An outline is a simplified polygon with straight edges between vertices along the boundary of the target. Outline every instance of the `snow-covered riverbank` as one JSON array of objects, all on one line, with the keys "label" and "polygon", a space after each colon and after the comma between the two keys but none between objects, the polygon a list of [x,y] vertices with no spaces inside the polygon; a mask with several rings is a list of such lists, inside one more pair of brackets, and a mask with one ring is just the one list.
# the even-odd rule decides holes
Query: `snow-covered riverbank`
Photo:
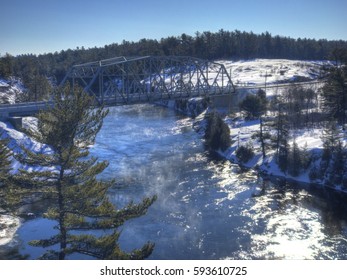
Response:
[{"label": "snow-covered riverbank", "polygon": [[[225,116],[224,121],[230,128],[231,145],[226,151],[217,151],[222,157],[246,168],[257,170],[264,176],[270,176],[282,178],[286,180],[293,181],[300,183],[316,185],[318,187],[327,187],[347,194],[347,190],[340,185],[334,186],[326,185],[324,179],[319,179],[311,180],[309,175],[312,169],[319,165],[323,151],[323,140],[322,142],[323,129],[304,129],[295,131],[295,141],[300,149],[305,149],[307,155],[311,160],[311,164],[306,170],[302,170],[298,176],[291,176],[288,172],[284,172],[280,169],[275,156],[275,151],[267,151],[265,160],[262,156],[261,144],[259,140],[253,136],[260,131],[260,121],[258,120],[247,121],[240,117],[235,119]],[[254,155],[249,161],[241,163],[236,155],[236,151],[241,146],[247,146],[252,148]],[[204,116],[209,112],[206,111],[196,119],[194,126],[195,130],[203,136],[206,123]],[[289,140],[289,144],[292,145],[294,140]],[[347,140],[344,138],[344,144],[346,144]]]},{"label": "snow-covered riverbank", "polygon": [[[236,163],[241,164],[245,167],[259,170],[262,174],[279,177],[289,180],[303,183],[329,187],[337,191],[347,193],[347,189],[340,185],[326,184],[329,174],[325,174],[322,178],[311,178],[312,169],[316,168],[320,166],[323,152],[323,139],[324,129],[322,124],[320,129],[319,127],[290,130],[287,141],[289,146],[293,147],[294,143],[301,149],[305,151],[310,162],[309,166],[305,170],[301,170],[298,176],[289,175],[289,172],[283,172],[278,165],[274,150],[267,151],[265,159],[263,159],[260,141],[258,137],[253,136],[260,131],[260,120],[246,121],[241,114],[234,114],[233,117],[225,116],[224,121],[229,125],[232,144],[226,151],[218,151],[225,158]],[[255,60],[237,61],[233,61],[221,60],[220,63],[224,64],[227,70],[230,74],[235,85],[242,87],[252,86],[277,85],[293,81],[315,81],[325,75],[323,68],[333,67],[333,63],[328,61],[301,61],[281,59],[253,59]],[[236,155],[236,152],[239,146],[245,146],[249,147],[253,150],[254,155],[249,161],[240,163]],[[266,89],[266,96],[270,102],[275,96],[281,98],[282,95],[286,93],[287,88],[275,87]],[[313,84],[308,87],[317,94],[322,86],[322,84]],[[196,125],[197,129],[202,131],[201,125],[203,126],[202,115],[198,119],[200,124]],[[347,137],[345,134],[342,140],[342,145],[347,145]],[[258,90],[250,90],[249,94],[255,94]],[[221,115],[226,115],[224,111]]]},{"label": "snow-covered riverbank", "polygon": [[[262,156],[261,145],[258,139],[252,136],[260,131],[260,120],[246,121],[240,114],[236,114],[233,118],[225,116],[224,121],[229,125],[232,144],[225,152],[219,151],[220,155],[229,160],[235,163],[241,164],[245,167],[257,170],[265,175],[279,177],[289,180],[307,184],[313,184],[328,187],[340,192],[347,192],[341,185],[326,185],[326,178],[315,178],[313,181],[310,177],[311,170],[320,165],[323,152],[323,144],[322,137],[324,132],[324,128],[317,128],[297,129],[289,132],[288,139],[288,144],[292,147],[294,143],[294,138],[296,144],[300,149],[304,149],[307,155],[310,160],[310,164],[307,169],[301,170],[298,176],[289,175],[289,172],[284,172],[279,168],[274,150],[267,151],[265,160]],[[235,85],[241,87],[246,86],[264,86],[265,81],[268,86],[273,85],[277,85],[294,81],[315,81],[324,75],[323,66],[328,67],[334,66],[332,62],[326,61],[303,61],[280,59],[255,59],[244,61],[234,61],[222,60],[217,62],[224,64],[227,70],[230,74]],[[236,151],[239,146],[247,146],[252,148],[254,155],[249,161],[240,163],[236,155]],[[192,115],[189,109],[189,104],[198,104],[202,100],[195,99],[191,99],[184,104],[185,109],[181,107],[177,108],[172,100],[171,105],[165,104],[170,108],[174,108],[188,116]],[[279,97],[288,89],[279,87],[273,87],[266,90],[266,95],[269,101],[276,96]],[[204,122],[203,119],[205,113],[196,118],[195,128],[199,131],[203,131]],[[317,93],[323,84],[313,84],[308,87]],[[257,93],[256,89],[250,89],[248,94]],[[221,111],[221,115],[226,115],[227,108]],[[343,144],[347,143],[346,136]],[[208,78],[213,79],[213,75]]]},{"label": "snow-covered riverbank", "polygon": [[[21,151],[21,147],[23,146],[35,152],[41,152],[43,151],[48,152],[51,150],[45,145],[37,142],[32,139],[24,133],[15,129],[9,122],[0,122],[0,130],[2,134],[2,137],[9,139],[9,147],[13,152],[17,153]],[[18,217],[10,215],[0,215],[0,246],[6,245],[10,245],[17,230],[21,226],[21,221]],[[35,129],[37,123],[37,119],[32,117],[23,118],[23,128],[28,129]],[[16,173],[20,167],[29,170],[33,167],[27,167],[22,165],[16,160],[12,157],[12,172]],[[30,216],[31,213],[21,213],[26,214]]]}]

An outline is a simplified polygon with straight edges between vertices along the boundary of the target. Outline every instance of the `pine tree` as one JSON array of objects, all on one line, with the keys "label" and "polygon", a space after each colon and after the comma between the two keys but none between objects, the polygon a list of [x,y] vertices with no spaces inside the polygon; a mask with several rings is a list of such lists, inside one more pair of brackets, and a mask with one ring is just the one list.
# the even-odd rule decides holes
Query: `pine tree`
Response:
[{"label": "pine tree", "polygon": [[284,143],[280,146],[278,151],[277,162],[280,169],[284,172],[285,172],[289,169],[288,168],[289,163],[288,165],[289,148],[290,148],[288,143],[287,141],[283,141]]},{"label": "pine tree", "polygon": [[8,78],[13,75],[13,71],[14,57],[12,56],[8,53],[6,53],[4,57],[1,57],[0,55],[0,77]]},{"label": "pine tree", "polygon": [[294,134],[293,144],[290,150],[289,149],[288,160],[288,171],[290,175],[294,176],[298,176],[302,171],[307,169],[309,167],[311,159],[307,149],[307,142],[303,148],[300,148],[296,142],[296,139]]},{"label": "pine tree", "polygon": [[12,161],[13,153],[8,147],[9,139],[4,136],[4,132],[0,130],[0,212],[14,215],[18,214],[18,211],[23,204],[21,203],[22,191],[16,183],[14,179],[14,175],[12,173]]},{"label": "pine tree", "polygon": [[286,110],[284,109],[285,105],[277,97],[273,105],[276,115],[273,122],[271,123],[271,127],[275,130],[275,134],[272,140],[276,153],[277,162],[280,168],[283,172],[287,171],[288,165],[288,159],[289,149],[288,138],[289,132],[287,116],[284,112]]},{"label": "pine tree", "polygon": [[330,121],[328,123],[323,131],[322,139],[323,143],[323,151],[322,160],[325,161],[330,161],[332,157],[332,156],[335,152],[335,149],[339,142],[341,138],[337,125],[335,121]]},{"label": "pine tree", "polygon": [[346,148],[343,144],[341,140],[339,140],[335,148],[335,154],[334,152],[333,158],[332,171],[330,175],[330,182],[334,184],[335,185],[341,185],[343,182],[343,176],[345,172],[346,154]]},{"label": "pine tree", "polygon": [[262,91],[259,91],[257,95],[248,95],[239,105],[241,110],[245,112],[246,116],[246,118],[251,119],[258,118],[263,115],[266,110],[267,103],[266,101],[266,97],[263,96]]},{"label": "pine tree", "polygon": [[261,145],[263,161],[265,159],[266,155],[266,140],[270,139],[270,134],[264,131],[264,126],[263,115],[266,111],[267,109],[267,105],[266,92],[260,89],[259,89],[257,93],[257,95],[260,99],[261,100],[262,108],[260,112],[260,125],[259,138]]},{"label": "pine tree", "polygon": [[8,139],[4,138],[3,135],[3,131],[0,131],[0,182],[3,182],[7,177],[8,172],[9,174],[11,162],[10,158],[11,156],[11,152],[8,148],[7,146],[8,142]]},{"label": "pine tree", "polygon": [[[240,107],[247,112],[247,115],[253,117],[259,117],[260,124],[259,128],[259,132],[255,133],[253,136],[260,139],[259,140],[261,145],[262,156],[264,161],[266,156],[267,142],[271,137],[267,130],[266,132],[267,124],[264,120],[263,116],[266,112],[268,103],[266,97],[266,92],[263,90],[259,89],[256,95],[257,96],[251,96],[247,98],[242,102],[241,101]],[[252,104],[254,100],[255,102],[256,103]]]},{"label": "pine tree", "polygon": [[[101,108],[91,110],[92,99],[79,89],[72,90],[67,86],[63,91],[55,94],[54,105],[51,109],[40,113],[38,117],[38,130],[28,132],[34,139],[51,147],[52,152],[36,154],[26,149],[24,154],[18,160],[29,165],[40,166],[41,170],[33,171],[21,170],[16,179],[25,189],[27,195],[34,194],[36,199],[49,199],[51,205],[44,215],[46,219],[56,220],[58,233],[50,238],[32,241],[31,245],[47,248],[56,245],[57,249],[48,250],[41,258],[48,259],[63,259],[74,253],[78,253],[88,255],[98,259],[142,259],[148,257],[153,250],[155,244],[149,243],[145,244],[142,248],[128,253],[121,250],[118,243],[120,232],[116,229],[129,219],[144,215],[151,204],[155,201],[155,197],[145,199],[139,204],[130,203],[124,209],[118,209],[108,200],[107,191],[114,181],[101,181],[96,178],[108,165],[107,161],[98,162],[97,158],[89,156],[89,149],[101,127],[107,112]],[[101,230],[104,234],[96,236],[88,233],[92,230]],[[87,230],[88,234],[81,234]]]},{"label": "pine tree", "polygon": [[207,124],[204,137],[205,139],[206,146],[211,149],[214,150],[222,149],[224,151],[228,148],[229,148],[231,144],[230,135],[230,130],[228,126],[223,120],[218,113],[214,112],[212,112],[206,116]]},{"label": "pine tree", "polygon": [[12,152],[7,148],[8,140],[9,139],[3,138],[3,133],[4,132],[0,131],[0,211],[6,211],[8,208],[8,203],[6,197],[8,192],[9,184],[9,176],[11,168],[11,158]]},{"label": "pine tree", "polygon": [[328,78],[322,90],[323,107],[327,112],[330,117],[338,121],[342,125],[346,124],[347,120],[347,66],[342,66],[340,67],[335,67],[330,70]]},{"label": "pine tree", "polygon": [[346,148],[343,144],[342,136],[335,121],[330,121],[327,125],[323,132],[322,140],[323,142],[323,151],[322,160],[320,165],[320,169],[321,173],[325,176],[327,184],[338,185],[342,183],[346,160]]}]

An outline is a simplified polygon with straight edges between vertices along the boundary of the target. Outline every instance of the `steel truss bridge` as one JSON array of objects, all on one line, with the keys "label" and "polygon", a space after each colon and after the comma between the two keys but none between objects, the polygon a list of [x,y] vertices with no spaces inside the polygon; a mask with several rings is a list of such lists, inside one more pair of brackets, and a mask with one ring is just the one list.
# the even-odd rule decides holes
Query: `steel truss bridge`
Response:
[{"label": "steel truss bridge", "polygon": [[[61,83],[62,85],[69,81],[71,85],[80,85],[86,92],[95,97],[96,104],[101,105],[122,105],[153,102],[195,97],[208,97],[224,95],[235,93],[235,88],[228,73],[223,64],[186,56],[142,56],[138,57],[117,57],[109,59],[81,64],[72,66]],[[5,119],[9,117],[35,115],[39,110],[44,110],[53,105],[52,102],[33,102],[13,104],[6,104],[0,105],[0,119]]]},{"label": "steel truss bridge", "polygon": [[200,97],[204,97],[229,94],[235,92],[235,88],[233,84],[230,76],[223,64],[186,56],[142,56],[138,57],[119,57],[76,65],[72,67],[63,80],[61,84],[65,84],[68,80],[73,85],[77,84],[96,99],[97,103],[109,105],[119,105],[152,102],[163,100],[182,98]]}]

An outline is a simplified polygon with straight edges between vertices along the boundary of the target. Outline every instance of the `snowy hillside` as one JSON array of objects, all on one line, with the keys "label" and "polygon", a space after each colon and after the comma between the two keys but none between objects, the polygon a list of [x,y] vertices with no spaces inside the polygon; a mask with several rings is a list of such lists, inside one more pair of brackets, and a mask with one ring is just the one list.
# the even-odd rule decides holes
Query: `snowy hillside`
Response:
[{"label": "snowy hillside", "polygon": [[332,63],[328,61],[305,61],[281,59],[255,59],[253,60],[248,60],[234,61],[222,60],[218,62],[223,64],[231,75],[233,83],[238,86],[250,86],[264,84],[265,80],[268,85],[272,84],[285,83],[295,81],[311,80],[318,79],[322,74],[321,69],[323,65],[331,67]]},{"label": "snowy hillside", "polygon": [[0,78],[0,104],[14,104],[20,95],[22,95],[25,90],[25,89],[22,83],[19,79],[16,79],[12,78],[8,80]]},{"label": "snowy hillside", "polygon": [[[292,176],[286,172],[281,171],[277,163],[274,150],[268,152],[265,159],[262,158],[261,144],[258,138],[254,137],[260,131],[260,122],[258,119],[250,121],[246,121],[241,114],[235,114],[236,118],[231,119],[227,115],[224,120],[229,125],[232,143],[231,147],[221,154],[226,158],[234,162],[240,163],[236,155],[236,150],[241,146],[251,147],[254,153],[254,157],[247,162],[242,164],[247,167],[259,169],[263,173],[305,183],[313,183],[323,185],[327,185],[327,179],[329,175],[324,175],[323,178],[310,179],[310,173],[315,168],[321,164],[321,159],[323,152],[323,143],[322,138],[324,134],[324,130],[323,125],[299,129],[290,129],[288,137],[288,143],[292,148],[295,143],[301,149],[306,151],[311,162],[309,167],[301,172],[298,176]],[[221,61],[230,72],[233,81],[236,86],[242,87],[263,86],[265,81],[265,75],[267,85],[286,83],[290,81],[313,81],[319,79],[322,74],[322,66],[333,66],[332,62],[324,61],[320,62],[308,61],[272,60],[257,59],[252,61],[239,61],[235,62],[227,61]],[[280,88],[266,89],[266,95],[269,99],[275,92],[279,95],[285,94],[286,88]],[[330,188],[347,193],[347,189],[341,185],[335,184],[328,184]],[[347,146],[347,134],[343,133],[341,142],[343,146]],[[318,85],[308,86],[316,92],[324,84],[322,83]],[[309,111],[320,110],[318,107],[312,107]]]},{"label": "snowy hillside", "polygon": [[[347,189],[340,185],[327,184],[326,181],[327,176],[321,179],[316,179],[312,180],[309,173],[320,164],[323,151],[323,144],[322,137],[324,128],[300,129],[291,131],[289,136],[288,143],[291,147],[294,143],[294,137],[296,143],[300,149],[305,149],[309,158],[311,158],[311,162],[309,167],[296,176],[291,175],[287,172],[280,169],[276,158],[274,150],[268,151],[265,159],[262,158],[261,144],[258,138],[253,136],[259,132],[260,128],[260,120],[250,120],[248,121],[241,117],[232,118],[228,116],[224,116],[224,122],[229,126],[232,145],[224,151],[219,150],[218,152],[222,157],[247,168],[259,170],[265,176],[277,177],[306,184],[314,184],[317,186],[325,186],[340,192],[347,193]],[[237,156],[237,149],[241,146],[250,147],[254,153],[249,161],[241,163]],[[194,128],[203,136],[206,123],[202,114],[195,121]],[[347,135],[342,141],[343,146],[347,146]]]},{"label": "snowy hillside", "polygon": [[[293,82],[298,82],[313,81],[317,80],[323,76],[322,66],[329,67],[333,65],[332,62],[326,61],[306,61],[282,59],[254,59],[252,60],[242,60],[238,61],[226,60],[218,60],[214,62],[224,65],[228,74],[229,74],[234,85],[240,88],[244,87],[263,86],[265,83],[269,86],[274,85],[278,85]],[[172,87],[171,79],[174,75],[174,80],[178,81],[183,78],[186,83],[191,83],[194,87],[198,82],[197,74],[192,76],[190,67],[185,75],[175,74],[176,72],[173,73],[171,68],[164,71],[166,76],[165,83],[168,88]],[[222,79],[225,79],[221,73],[215,69],[215,65],[209,66],[208,79],[210,85],[214,84],[215,82],[222,86]],[[269,89],[268,96],[273,95],[274,89]],[[157,77],[158,83],[161,77]],[[149,78],[145,83],[149,83]],[[178,85],[172,85],[175,87]]]},{"label": "snowy hillside", "polygon": [[[259,140],[251,136],[258,132],[259,132],[259,120],[249,121],[242,120],[234,121],[228,118],[224,119],[229,125],[231,137],[233,142],[232,146],[226,151],[222,155],[233,162],[238,162],[236,155],[236,149],[241,145],[249,145],[252,147],[255,154],[254,158],[243,165],[249,168],[259,168],[265,173],[271,175],[290,179],[304,183],[311,183],[309,176],[309,169],[298,177],[291,176],[287,173],[281,171],[276,162],[274,151],[269,152],[264,163],[261,154],[261,146]],[[322,129],[311,129],[309,130],[303,129],[295,131],[295,140],[300,148],[306,148],[311,153],[321,154],[323,150],[323,143],[321,138],[322,134]],[[293,144],[293,140],[291,139],[288,144]],[[319,184],[324,182],[315,182]]]},{"label": "snowy hillside", "polygon": [[[29,137],[24,133],[16,130],[10,123],[6,122],[0,122],[0,130],[2,133],[3,138],[11,139],[8,145],[10,149],[16,153],[20,153],[22,149],[21,150],[21,146],[23,146],[27,149],[29,149],[37,153],[50,153],[51,149],[46,145],[38,142],[34,140]],[[23,129],[30,130],[35,130],[37,126],[37,119],[34,117],[24,117],[22,120]],[[14,159],[12,168],[14,172],[20,168],[26,169],[26,167],[21,165],[16,161]]]}]

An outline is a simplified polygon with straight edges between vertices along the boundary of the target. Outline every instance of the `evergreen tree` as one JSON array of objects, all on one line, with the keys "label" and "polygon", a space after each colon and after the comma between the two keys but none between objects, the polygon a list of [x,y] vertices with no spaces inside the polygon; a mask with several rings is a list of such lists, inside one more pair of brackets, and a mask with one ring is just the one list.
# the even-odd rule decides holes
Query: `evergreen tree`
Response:
[{"label": "evergreen tree", "polygon": [[40,65],[38,65],[38,58],[34,57],[28,57],[25,61],[23,68],[20,75],[23,81],[26,88],[25,96],[20,100],[25,102],[32,101],[39,101],[46,100],[51,93],[52,89],[51,85],[49,81],[44,73],[43,69],[40,69]]},{"label": "evergreen tree", "polygon": [[334,185],[341,185],[343,182],[344,173],[345,169],[346,157],[346,148],[343,144],[341,140],[339,140],[335,148],[335,153],[333,154],[332,173],[331,171],[329,181]]},{"label": "evergreen tree", "polygon": [[34,101],[38,101],[47,100],[50,95],[52,88],[48,80],[45,76],[38,74],[36,74],[33,79],[33,80],[29,85],[29,90],[31,98]]},{"label": "evergreen tree", "polygon": [[266,155],[266,140],[270,139],[270,135],[269,133],[264,131],[264,127],[265,127],[264,123],[263,116],[266,112],[268,103],[266,97],[266,92],[263,90],[259,89],[257,93],[258,98],[261,100],[261,108],[262,106],[260,113],[260,122],[259,139],[261,144],[262,154],[263,159],[265,159]]},{"label": "evergreen tree", "polygon": [[310,158],[307,152],[307,146],[302,149],[301,149],[296,142],[295,136],[294,138],[293,145],[289,151],[288,160],[288,166],[287,168],[290,175],[294,176],[298,176],[301,172],[303,170],[307,169],[310,162]]},{"label": "evergreen tree", "polygon": [[332,156],[335,152],[335,148],[336,148],[341,138],[339,130],[335,121],[329,121],[323,131],[322,137],[323,145],[323,151],[322,160],[330,161],[332,157]]},{"label": "evergreen tree", "polygon": [[0,212],[3,211],[7,211],[11,208],[10,201],[11,187],[10,180],[11,162],[12,152],[8,149],[7,144],[8,146],[8,139],[7,139],[3,137],[3,133],[0,129]]},{"label": "evergreen tree", "polygon": [[316,92],[311,88],[307,88],[296,85],[293,85],[283,92],[283,100],[286,104],[285,109],[287,111],[288,119],[292,128],[295,129],[299,129],[303,127],[308,126],[310,109],[311,108],[317,105],[315,98],[317,97]]},{"label": "evergreen tree", "polygon": [[301,167],[300,164],[300,150],[294,138],[294,140],[293,145],[290,150],[289,152],[288,161],[288,171],[290,175],[294,176],[298,176],[300,172]]},{"label": "evergreen tree", "polygon": [[[10,156],[11,158],[11,153],[9,149],[7,147],[7,139],[3,138],[3,130],[2,132],[0,127],[0,200],[3,196],[3,190],[5,187],[5,183],[7,180],[8,175],[10,171],[11,163]],[[2,203],[1,202],[0,207],[4,204]]]},{"label": "evergreen tree", "polygon": [[[120,232],[116,229],[129,219],[144,215],[151,204],[155,201],[155,197],[145,199],[139,204],[131,203],[122,209],[118,209],[108,200],[107,191],[114,181],[101,181],[96,178],[108,165],[107,161],[98,162],[96,157],[89,157],[89,149],[102,125],[107,112],[101,108],[92,110],[92,98],[88,96],[79,89],[73,89],[73,93],[68,86],[63,91],[55,94],[54,99],[54,106],[50,109],[39,114],[37,131],[29,131],[30,136],[39,142],[47,144],[52,150],[51,152],[36,154],[24,148],[25,154],[20,156],[19,160],[27,165],[40,166],[41,170],[33,171],[20,170],[20,174],[16,178],[26,193],[26,200],[34,194],[36,199],[49,199],[50,205],[43,217],[56,221],[58,233],[50,238],[32,241],[31,245],[47,248],[55,246],[44,254],[42,258],[64,259],[69,255],[76,253],[88,255],[98,259],[141,259],[149,257],[155,245],[149,242],[140,249],[127,253],[121,250],[118,243]],[[100,230],[104,233],[98,236],[89,234],[91,230]],[[87,230],[88,234],[82,234]]]},{"label": "evergreen tree", "polygon": [[0,130],[0,184],[2,184],[8,176],[8,174],[10,170],[11,161],[10,159],[11,155],[11,151],[7,148],[8,140],[9,139],[3,138],[3,131]]},{"label": "evergreen tree", "polygon": [[321,162],[320,166],[320,170],[322,175],[325,179],[327,184],[338,185],[342,184],[343,182],[346,160],[346,148],[343,144],[343,140],[340,131],[337,126],[336,122],[332,121],[327,124],[327,125],[323,132],[322,140],[323,142],[323,153]]},{"label": "evergreen tree", "polygon": [[230,130],[228,126],[222,119],[218,113],[214,112],[212,112],[206,116],[207,122],[207,126],[205,132],[205,142],[207,147],[214,150],[222,149],[223,151],[230,147],[231,143],[230,136]]},{"label": "evergreen tree", "polygon": [[347,120],[347,66],[343,66],[339,67],[335,67],[330,69],[328,77],[326,83],[322,89],[323,107],[327,112],[331,118],[335,119],[342,125],[346,124]]},{"label": "evergreen tree", "polygon": [[7,53],[5,53],[7,54],[3,57],[0,56],[0,77],[8,78],[13,75],[13,66],[15,62],[15,61],[14,57]]},{"label": "evergreen tree", "polygon": [[336,66],[341,66],[347,62],[347,48],[340,47],[336,47],[331,51],[330,55],[330,59],[334,61]]},{"label": "evergreen tree", "polygon": [[289,145],[287,141],[288,140],[283,140],[283,141],[278,150],[277,162],[280,169],[284,172],[286,172],[288,169],[288,163],[289,149]]},{"label": "evergreen tree", "polygon": [[255,137],[258,137],[261,145],[262,156],[264,160],[266,156],[266,145],[267,145],[266,141],[270,139],[270,135],[266,130],[267,125],[264,121],[263,116],[266,112],[268,103],[266,97],[266,93],[263,89],[259,89],[255,97],[247,98],[242,102],[241,101],[240,107],[247,112],[247,116],[258,117],[259,117],[260,124],[259,129],[260,127],[259,132],[254,134]]},{"label": "evergreen tree", "polygon": [[254,151],[253,153],[254,148],[249,144],[247,144],[243,146],[239,146],[236,151],[236,156],[239,162],[242,163],[246,163],[254,157]]},{"label": "evergreen tree", "polygon": [[263,115],[266,110],[267,103],[266,98],[262,90],[259,90],[257,94],[255,95],[248,95],[244,100],[240,102],[240,109],[246,113],[246,118],[251,119],[258,118]]},{"label": "evergreen tree", "polygon": [[268,124],[274,129],[275,133],[273,136],[272,140],[276,153],[277,162],[279,166],[282,171],[287,171],[288,163],[289,146],[288,142],[289,130],[288,125],[287,116],[284,111],[285,103],[284,105],[283,101],[279,99],[281,98],[275,97],[273,101],[273,108],[276,115],[272,123]]}]

